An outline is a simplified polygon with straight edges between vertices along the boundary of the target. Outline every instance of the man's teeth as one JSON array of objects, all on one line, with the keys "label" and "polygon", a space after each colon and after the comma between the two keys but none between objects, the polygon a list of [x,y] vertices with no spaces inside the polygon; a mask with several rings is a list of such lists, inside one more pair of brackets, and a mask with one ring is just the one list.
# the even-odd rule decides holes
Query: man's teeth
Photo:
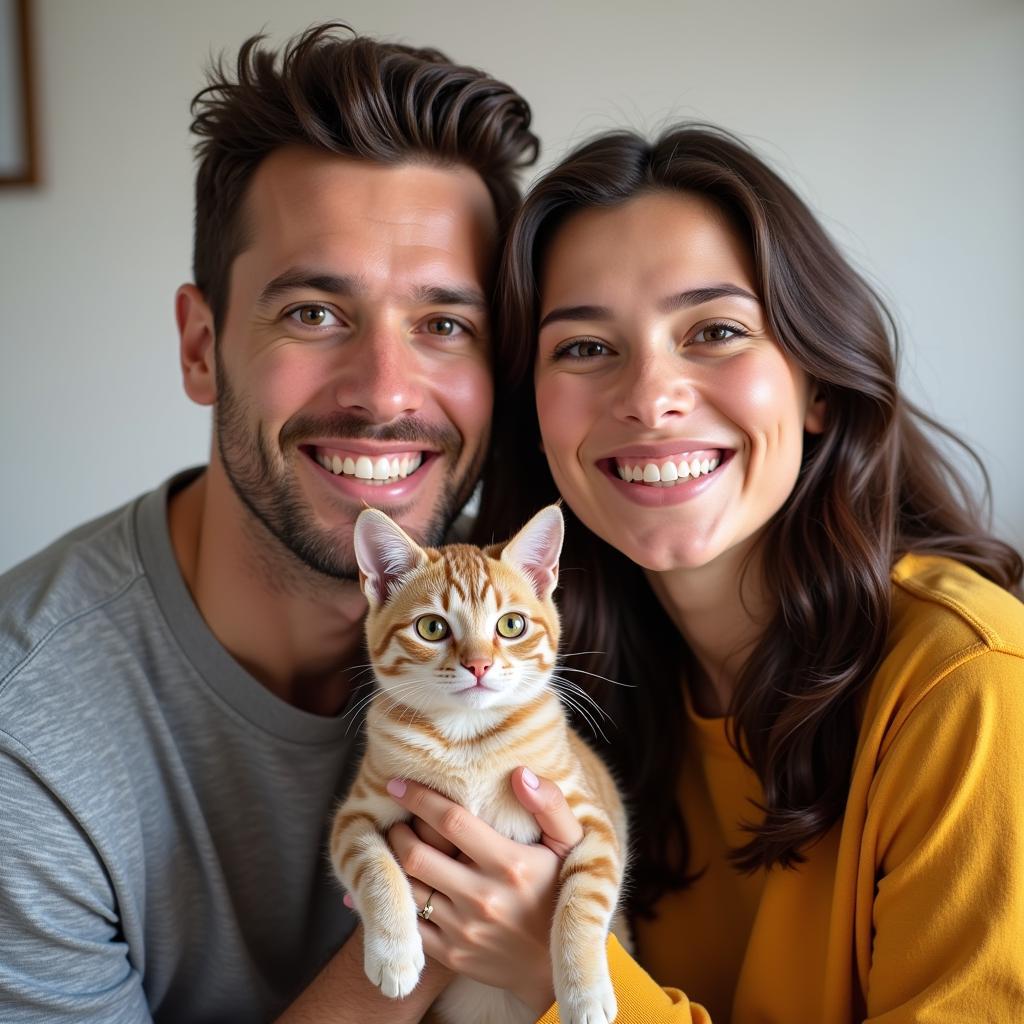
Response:
[{"label": "man's teeth", "polygon": [[405,478],[418,469],[422,462],[422,454],[418,453],[393,457],[380,457],[373,459],[366,456],[357,457],[333,455],[318,451],[315,456],[317,462],[326,470],[334,474],[351,477],[374,484],[382,484]]},{"label": "man's teeth", "polygon": [[627,482],[636,482],[658,486],[673,486],[680,482],[706,475],[714,471],[720,465],[720,457],[682,458],[665,460],[659,463],[652,462],[644,463],[629,462],[619,459],[615,460],[617,471],[621,479]]}]

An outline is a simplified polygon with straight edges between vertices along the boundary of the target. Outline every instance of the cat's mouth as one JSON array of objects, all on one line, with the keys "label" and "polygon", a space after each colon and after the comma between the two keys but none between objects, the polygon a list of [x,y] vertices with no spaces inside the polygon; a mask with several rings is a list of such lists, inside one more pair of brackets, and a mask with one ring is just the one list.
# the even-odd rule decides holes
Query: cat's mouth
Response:
[{"label": "cat's mouth", "polygon": [[405,479],[420,470],[422,466],[436,456],[435,452],[420,450],[397,451],[372,455],[362,452],[347,450],[341,448],[309,445],[299,447],[305,454],[331,475],[357,480],[363,484],[378,485],[392,484]]}]

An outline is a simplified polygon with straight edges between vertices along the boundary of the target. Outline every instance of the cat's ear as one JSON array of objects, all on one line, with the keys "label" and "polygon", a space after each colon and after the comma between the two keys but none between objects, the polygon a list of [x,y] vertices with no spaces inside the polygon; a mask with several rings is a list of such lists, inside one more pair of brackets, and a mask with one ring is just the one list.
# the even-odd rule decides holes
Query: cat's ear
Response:
[{"label": "cat's ear", "polygon": [[557,582],[559,557],[564,537],[564,518],[558,505],[551,505],[541,510],[510,540],[501,552],[501,561],[517,568],[528,576],[538,597],[543,600],[551,595]]},{"label": "cat's ear", "polygon": [[426,560],[426,554],[391,518],[379,510],[367,508],[357,518],[354,531],[354,550],[360,573],[360,582],[363,592],[372,606],[384,604],[405,575],[419,566]]}]

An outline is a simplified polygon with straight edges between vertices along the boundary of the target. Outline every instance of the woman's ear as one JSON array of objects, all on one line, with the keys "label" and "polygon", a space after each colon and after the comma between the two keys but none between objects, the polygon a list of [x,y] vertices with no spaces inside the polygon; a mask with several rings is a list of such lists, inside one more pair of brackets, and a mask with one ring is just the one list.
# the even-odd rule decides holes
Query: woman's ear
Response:
[{"label": "woman's ear", "polygon": [[820,434],[824,432],[827,420],[827,406],[825,385],[816,381],[810,381],[810,400],[807,407],[804,423],[804,429],[807,433]]},{"label": "woman's ear", "polygon": [[213,314],[202,293],[195,284],[185,284],[178,288],[175,299],[175,314],[180,340],[180,358],[184,389],[190,399],[200,405],[213,405],[216,399],[217,389],[214,349],[215,335]]}]

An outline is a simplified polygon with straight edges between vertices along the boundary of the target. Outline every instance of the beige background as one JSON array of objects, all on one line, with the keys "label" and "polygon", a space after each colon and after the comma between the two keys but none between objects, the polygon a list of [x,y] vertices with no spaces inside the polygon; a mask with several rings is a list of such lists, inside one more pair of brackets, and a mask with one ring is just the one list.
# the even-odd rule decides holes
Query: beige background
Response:
[{"label": "beige background", "polygon": [[79,0],[35,0],[44,187],[0,194],[0,571],[68,528],[147,489],[176,469],[206,460],[210,413],[189,404],[180,389],[172,311],[173,289],[190,275],[192,165],[187,110],[208,56],[263,28],[277,40],[326,17],[344,17],[362,31],[441,48],[513,82],[533,104],[546,163],[594,131],[621,125],[653,130],[680,116],[713,120],[744,135],[797,186],[854,259],[890,298],[904,331],[904,385],[915,398],[977,445],[993,480],[1001,531],[1024,546],[1023,345],[1020,304],[1024,289],[1024,7],[1022,0],[863,0],[841,4],[808,0],[631,0],[627,3],[443,0],[390,2]]}]

